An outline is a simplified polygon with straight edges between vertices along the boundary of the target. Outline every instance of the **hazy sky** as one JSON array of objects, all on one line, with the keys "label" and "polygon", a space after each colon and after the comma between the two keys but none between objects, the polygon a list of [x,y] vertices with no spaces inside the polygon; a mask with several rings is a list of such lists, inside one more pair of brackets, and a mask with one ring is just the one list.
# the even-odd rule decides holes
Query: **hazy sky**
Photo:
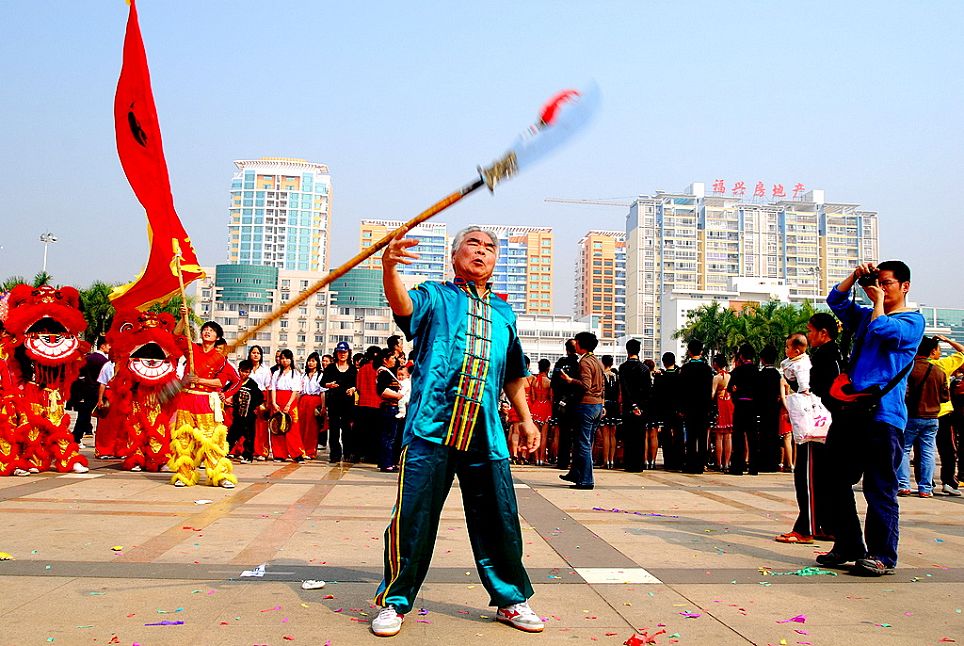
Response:
[{"label": "hazy sky", "polygon": [[[337,263],[356,252],[360,218],[408,218],[474,177],[476,166],[498,157],[555,91],[595,79],[602,91],[603,107],[592,125],[573,145],[490,194],[476,194],[440,216],[452,230],[470,222],[551,225],[556,230],[555,310],[570,312],[576,242],[590,228],[624,229],[626,209],[545,204],[545,197],[608,198],[681,190],[693,181],[763,182],[823,188],[829,201],[853,202],[880,213],[881,255],[907,260],[914,272],[911,296],[927,304],[964,307],[957,269],[964,235],[961,212],[964,81],[964,3],[958,2],[518,2],[288,2],[139,0],[138,4],[176,205],[204,265],[226,261],[228,192],[235,159],[290,155],[328,164],[334,178],[332,258]],[[60,239],[50,250],[48,269],[58,282],[85,286],[94,280],[130,281],[146,261],[145,220],[117,160],[112,109],[127,13],[123,0],[0,1],[0,277],[36,274],[44,257],[39,235],[48,229]]]}]

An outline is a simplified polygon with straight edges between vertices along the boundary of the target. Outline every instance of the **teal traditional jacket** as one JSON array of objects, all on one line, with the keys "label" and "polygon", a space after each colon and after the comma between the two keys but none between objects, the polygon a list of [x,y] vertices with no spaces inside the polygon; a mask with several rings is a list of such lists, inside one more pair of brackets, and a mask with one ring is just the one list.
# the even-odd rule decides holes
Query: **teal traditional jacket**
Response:
[{"label": "teal traditional jacket", "polygon": [[415,352],[411,394],[403,436],[403,447],[416,437],[460,450],[478,452],[493,460],[509,458],[505,435],[498,413],[499,396],[506,382],[527,376],[522,348],[517,333],[515,316],[508,304],[490,291],[479,297],[474,285],[457,278],[455,282],[424,283],[409,291],[413,304],[413,314],[408,317],[395,317],[400,328],[413,343]]}]

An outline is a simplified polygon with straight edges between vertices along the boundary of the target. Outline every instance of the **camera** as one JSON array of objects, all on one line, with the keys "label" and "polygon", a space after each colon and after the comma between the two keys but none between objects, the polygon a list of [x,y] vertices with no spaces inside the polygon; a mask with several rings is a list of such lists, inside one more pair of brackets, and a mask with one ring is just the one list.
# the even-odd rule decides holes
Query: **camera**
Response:
[{"label": "camera", "polygon": [[879,271],[875,270],[860,277],[859,277],[857,281],[860,286],[866,287],[876,285],[879,277]]}]

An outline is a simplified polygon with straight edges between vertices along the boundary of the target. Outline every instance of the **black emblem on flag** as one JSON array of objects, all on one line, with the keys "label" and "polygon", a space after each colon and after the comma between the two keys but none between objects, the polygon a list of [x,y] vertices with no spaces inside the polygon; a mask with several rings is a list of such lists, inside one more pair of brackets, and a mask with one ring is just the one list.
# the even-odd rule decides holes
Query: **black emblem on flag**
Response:
[{"label": "black emblem on flag", "polygon": [[136,142],[143,147],[147,147],[147,134],[141,127],[133,110],[133,102],[128,113],[128,121],[131,132]]}]

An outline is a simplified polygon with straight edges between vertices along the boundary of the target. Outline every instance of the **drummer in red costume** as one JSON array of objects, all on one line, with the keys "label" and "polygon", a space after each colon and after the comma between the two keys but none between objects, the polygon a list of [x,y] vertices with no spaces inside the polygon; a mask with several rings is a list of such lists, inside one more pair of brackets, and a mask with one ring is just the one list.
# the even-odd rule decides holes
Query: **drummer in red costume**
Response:
[{"label": "drummer in red costume", "polygon": [[[233,489],[238,479],[232,474],[233,467],[227,456],[227,429],[225,425],[220,392],[225,385],[239,381],[237,373],[224,356],[215,347],[215,342],[224,335],[220,325],[210,320],[200,328],[201,343],[190,344],[185,336],[178,336],[178,342],[184,351],[185,356],[189,356],[189,346],[193,353],[193,372],[189,358],[188,369],[182,380],[184,388],[179,394],[174,415],[170,423],[172,457],[169,466],[173,473],[172,481],[175,486],[191,486],[198,483],[199,475],[195,468],[203,464],[210,485]],[[182,318],[175,330],[176,335],[183,334],[186,309],[182,307]]]}]

